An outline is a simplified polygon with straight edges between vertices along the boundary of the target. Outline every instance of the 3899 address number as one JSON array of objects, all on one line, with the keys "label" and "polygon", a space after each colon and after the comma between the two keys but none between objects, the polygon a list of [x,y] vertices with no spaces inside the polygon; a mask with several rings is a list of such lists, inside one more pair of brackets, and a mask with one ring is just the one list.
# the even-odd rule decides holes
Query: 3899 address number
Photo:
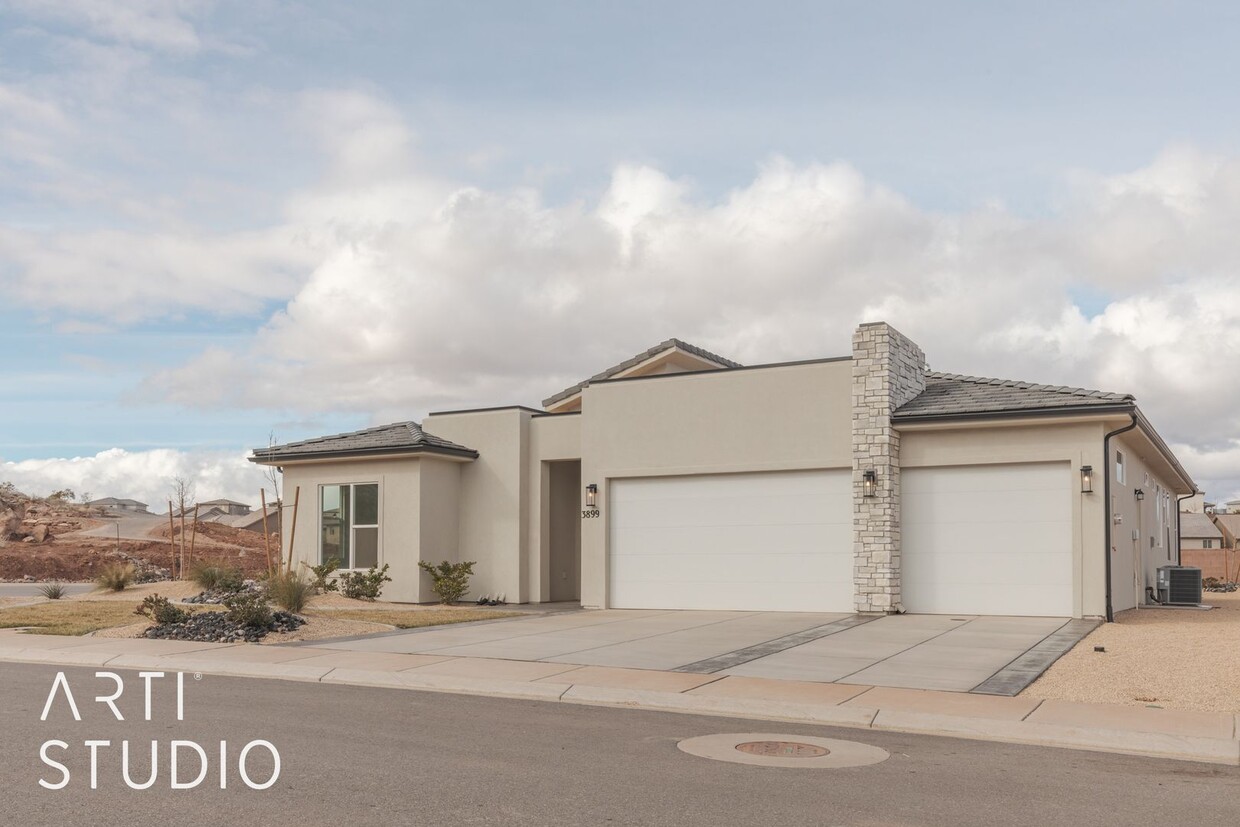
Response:
[{"label": "3899 address number", "polygon": [[596,518],[600,517],[600,510],[596,508],[592,509],[586,509],[582,511],[582,519]]}]

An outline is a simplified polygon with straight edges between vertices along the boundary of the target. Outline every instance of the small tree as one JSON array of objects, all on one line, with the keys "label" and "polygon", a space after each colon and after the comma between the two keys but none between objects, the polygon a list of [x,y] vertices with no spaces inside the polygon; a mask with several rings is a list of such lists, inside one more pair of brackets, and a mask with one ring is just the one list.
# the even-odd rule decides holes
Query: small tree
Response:
[{"label": "small tree", "polygon": [[445,560],[437,566],[420,560],[418,566],[430,575],[433,581],[432,589],[439,598],[442,604],[448,605],[458,601],[469,591],[469,579],[473,572],[473,567],[476,561],[463,562],[454,564]]}]

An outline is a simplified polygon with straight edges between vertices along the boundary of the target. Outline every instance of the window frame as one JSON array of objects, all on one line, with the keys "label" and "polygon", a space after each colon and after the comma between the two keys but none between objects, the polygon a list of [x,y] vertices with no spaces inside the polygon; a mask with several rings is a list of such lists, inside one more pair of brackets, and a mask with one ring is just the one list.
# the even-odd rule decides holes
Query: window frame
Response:
[{"label": "window frame", "polygon": [[1126,485],[1126,461],[1123,451],[1117,449],[1115,453],[1115,478],[1118,485]]},{"label": "window frame", "polygon": [[[376,533],[376,567],[380,566],[382,559],[382,486],[378,480],[362,480],[358,481],[333,483],[320,483],[317,501],[318,521],[318,563],[324,565],[323,548],[323,531],[324,527],[323,494],[327,487],[348,488],[348,545],[347,560],[342,560],[338,571],[367,571],[369,567],[357,568],[355,564],[356,542],[356,529],[374,529]],[[375,523],[360,524],[355,522],[356,508],[356,492],[357,486],[375,485],[376,490]]]}]

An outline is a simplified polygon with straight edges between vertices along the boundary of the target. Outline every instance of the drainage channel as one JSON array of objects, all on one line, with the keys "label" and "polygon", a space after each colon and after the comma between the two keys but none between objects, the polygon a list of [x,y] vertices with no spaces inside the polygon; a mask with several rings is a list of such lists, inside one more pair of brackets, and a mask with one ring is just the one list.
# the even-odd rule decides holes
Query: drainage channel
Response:
[{"label": "drainage channel", "polygon": [[757,766],[804,769],[834,769],[872,765],[886,760],[890,754],[881,748],[856,742],[810,736],[766,733],[743,733],[707,735],[683,740],[676,745],[681,751],[694,756],[719,761]]},{"label": "drainage channel", "polygon": [[875,616],[854,615],[820,626],[794,633],[735,651],[716,656],[678,667],[669,671],[686,673],[711,674],[790,649],[846,630],[879,619]]}]

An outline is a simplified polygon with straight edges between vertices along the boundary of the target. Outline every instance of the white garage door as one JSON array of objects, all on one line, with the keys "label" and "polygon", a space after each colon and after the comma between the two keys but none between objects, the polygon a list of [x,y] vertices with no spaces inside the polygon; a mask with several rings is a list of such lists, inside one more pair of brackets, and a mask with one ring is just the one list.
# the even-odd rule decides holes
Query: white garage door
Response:
[{"label": "white garage door", "polygon": [[907,611],[924,613],[1071,616],[1073,612],[1071,474],[1067,462],[903,470],[902,479],[903,602]]},{"label": "white garage door", "polygon": [[850,471],[798,471],[611,480],[609,492],[609,604],[615,608],[646,608],[795,611],[853,611]]}]

